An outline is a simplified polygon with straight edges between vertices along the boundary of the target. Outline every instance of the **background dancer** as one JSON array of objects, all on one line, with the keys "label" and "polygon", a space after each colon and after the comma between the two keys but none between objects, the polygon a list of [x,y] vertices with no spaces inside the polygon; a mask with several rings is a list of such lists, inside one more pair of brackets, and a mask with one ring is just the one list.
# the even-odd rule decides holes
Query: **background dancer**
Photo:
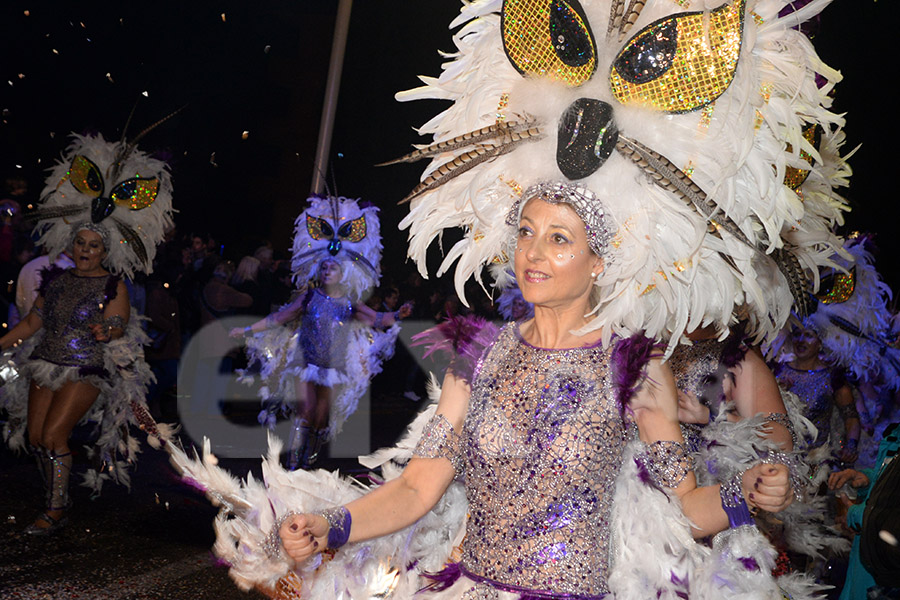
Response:
[{"label": "background dancer", "polygon": [[68,484],[73,462],[69,438],[77,422],[88,420],[98,422],[97,461],[103,468],[89,471],[86,483],[98,493],[105,479],[128,482],[127,465],[134,460],[139,444],[126,433],[129,422],[147,427],[150,434],[160,434],[147,414],[144,395],[152,374],[144,361],[142,344],[149,340],[139,327],[139,318],[131,312],[126,286],[120,276],[150,270],[157,243],[171,222],[171,185],[165,164],[137,150],[133,142],[109,143],[99,136],[75,136],[63,160],[56,164],[48,177],[41,204],[33,214],[42,243],[50,252],[51,260],[64,250],[74,259],[73,269],[50,268],[43,271],[38,298],[26,317],[0,340],[0,348],[17,347],[11,358],[20,370],[20,377],[0,389],[1,399],[11,418],[4,432],[11,447],[22,447],[25,428],[47,488],[46,509],[25,532],[44,536],[64,526],[69,505]]},{"label": "background dancer", "polygon": [[[364,296],[379,282],[381,241],[376,207],[361,207],[358,201],[342,197],[311,197],[309,207],[296,220],[292,265],[295,282],[301,287],[295,300],[277,312],[245,328],[232,329],[231,336],[259,336],[248,341],[250,358],[262,362],[261,374],[267,383],[259,422],[271,427],[279,414],[293,414],[294,424],[288,459],[290,468],[307,468],[316,462],[322,446],[339,432],[343,423],[354,411],[371,378],[380,371],[382,361],[392,354],[398,328],[392,327],[411,312],[411,304],[405,304],[393,312],[377,312],[363,304]],[[308,285],[314,273],[316,285]]]}]

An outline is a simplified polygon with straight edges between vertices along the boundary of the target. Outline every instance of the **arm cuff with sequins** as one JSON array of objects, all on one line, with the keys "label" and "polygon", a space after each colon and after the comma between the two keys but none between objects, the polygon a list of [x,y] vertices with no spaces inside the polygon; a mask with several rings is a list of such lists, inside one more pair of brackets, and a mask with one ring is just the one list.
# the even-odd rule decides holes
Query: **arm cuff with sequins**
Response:
[{"label": "arm cuff with sequins", "polygon": [[114,315],[110,317],[103,320],[103,325],[109,328],[116,328],[125,329],[125,321],[123,317],[119,315]]},{"label": "arm cuff with sequins", "polygon": [[424,428],[422,435],[413,452],[413,457],[426,458],[445,458],[449,460],[457,473],[461,473],[464,465],[461,450],[461,436],[454,429],[451,423],[442,414],[436,414],[428,422]]},{"label": "arm cuff with sequins", "polygon": [[644,467],[654,483],[659,486],[673,489],[683,482],[687,475],[693,468],[693,459],[683,443],[674,441],[657,441],[650,444],[645,444],[643,450],[636,456],[636,460]]}]

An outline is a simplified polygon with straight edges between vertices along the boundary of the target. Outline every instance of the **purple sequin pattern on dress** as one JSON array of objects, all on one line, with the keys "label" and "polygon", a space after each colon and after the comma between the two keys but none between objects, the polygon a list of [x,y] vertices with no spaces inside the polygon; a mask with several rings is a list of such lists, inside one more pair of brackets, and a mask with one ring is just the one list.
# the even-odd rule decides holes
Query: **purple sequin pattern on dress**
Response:
[{"label": "purple sequin pattern on dress", "polygon": [[809,442],[808,451],[825,444],[829,440],[831,433],[831,420],[834,403],[834,389],[832,383],[832,369],[825,367],[815,370],[799,370],[784,363],[777,376],[779,383],[786,389],[797,394],[803,404],[803,416],[809,419],[817,429],[818,433],[816,439]]},{"label": "purple sequin pattern on dress", "polygon": [[71,270],[66,270],[47,282],[45,287],[42,283],[44,306],[39,312],[42,319],[44,334],[30,358],[45,360],[58,365],[79,367],[85,374],[105,374],[104,367],[103,345],[97,342],[90,328],[91,324],[100,324],[103,320],[103,312],[110,295],[110,286],[114,291],[118,278],[112,275],[96,277],[83,277],[75,275]]},{"label": "purple sequin pattern on dress", "polygon": [[507,325],[485,358],[473,386],[462,437],[469,516],[461,563],[465,570],[487,580],[537,591],[592,596],[608,593],[609,543],[609,520],[615,480],[619,472],[625,443],[635,431],[621,418],[610,374],[610,352],[599,345],[575,349],[549,350],[532,347],[521,339],[516,323]]},{"label": "purple sequin pattern on dress", "polygon": [[312,294],[301,319],[299,342],[305,363],[319,367],[335,369],[341,372],[345,371],[346,350],[349,344],[350,328],[350,320],[353,316],[353,307],[348,297],[333,298],[316,289]]}]

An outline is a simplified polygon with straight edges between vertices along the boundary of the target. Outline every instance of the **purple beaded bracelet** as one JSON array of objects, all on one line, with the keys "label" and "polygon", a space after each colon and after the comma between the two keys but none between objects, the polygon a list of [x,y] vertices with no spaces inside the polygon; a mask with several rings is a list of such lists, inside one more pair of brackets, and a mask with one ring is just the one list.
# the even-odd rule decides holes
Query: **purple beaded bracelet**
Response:
[{"label": "purple beaded bracelet", "polygon": [[352,522],[351,514],[345,507],[339,506],[319,512],[318,514],[327,520],[329,527],[327,542],[327,547],[333,549],[337,549],[346,544],[349,538]]},{"label": "purple beaded bracelet", "polygon": [[755,523],[750,512],[742,491],[742,473],[738,473],[730,480],[724,483],[720,487],[720,496],[723,509],[728,517],[731,528],[747,525],[754,525]]}]

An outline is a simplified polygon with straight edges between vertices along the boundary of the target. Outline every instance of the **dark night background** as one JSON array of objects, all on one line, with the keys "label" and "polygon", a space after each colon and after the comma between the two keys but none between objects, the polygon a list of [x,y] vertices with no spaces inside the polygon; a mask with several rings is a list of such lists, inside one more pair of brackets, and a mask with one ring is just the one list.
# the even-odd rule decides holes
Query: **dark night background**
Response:
[{"label": "dark night background", "polygon": [[[138,103],[130,135],[185,104],[185,110],[142,140],[141,148],[171,159],[179,232],[208,231],[222,243],[227,257],[237,259],[266,238],[279,250],[289,247],[292,223],[310,190],[337,0],[186,0],[69,2],[4,0],[0,9],[0,177],[19,172],[28,179],[33,199],[43,186],[44,171],[65,148],[69,131],[98,132],[117,139],[133,106]],[[417,74],[438,75],[442,60],[437,50],[454,50],[448,25],[460,8],[459,0],[405,1],[357,0],[353,7],[328,176],[339,194],[367,199],[381,207],[385,254],[384,273],[402,275],[406,234],[395,229],[407,208],[394,206],[417,182],[423,164],[376,168],[374,164],[406,153],[420,139],[412,129],[440,110],[439,102],[397,103],[392,94],[418,85]],[[880,250],[877,264],[894,290],[900,283],[900,269],[895,258],[900,250],[889,150],[898,133],[891,91],[898,74],[894,30],[900,12],[891,0],[837,0],[824,12],[815,42],[823,60],[845,73],[835,103],[848,116],[846,150],[862,144],[851,163],[855,173],[847,196],[853,207],[846,228],[876,232]]]}]

